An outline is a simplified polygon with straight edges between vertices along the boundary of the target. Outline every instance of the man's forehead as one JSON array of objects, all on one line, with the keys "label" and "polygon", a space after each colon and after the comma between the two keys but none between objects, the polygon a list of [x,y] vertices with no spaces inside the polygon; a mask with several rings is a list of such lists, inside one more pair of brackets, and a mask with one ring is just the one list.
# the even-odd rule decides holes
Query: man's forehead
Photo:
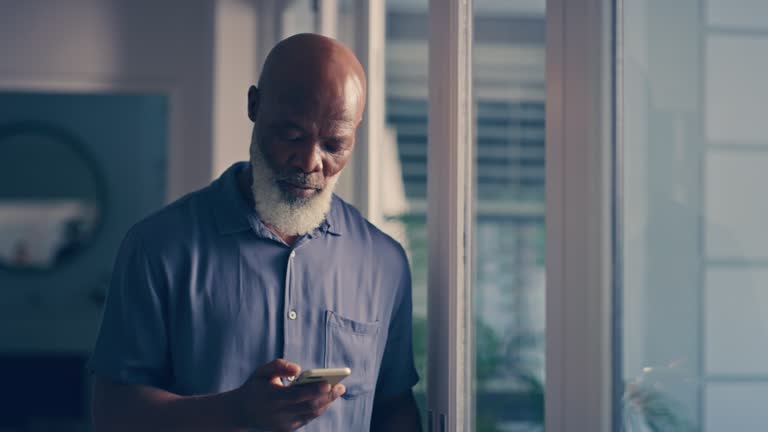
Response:
[{"label": "man's forehead", "polygon": [[356,126],[353,122],[345,121],[331,121],[325,125],[325,131],[330,134],[337,134],[342,135],[352,133],[356,130]]},{"label": "man's forehead", "polygon": [[[334,111],[352,111],[351,116],[356,116],[358,110],[362,111],[365,98],[363,85],[356,76],[349,74],[340,74],[334,77],[326,76],[306,76],[297,73],[293,76],[277,81],[271,82],[269,86],[262,87],[261,90],[265,103],[278,107],[284,110],[299,111],[315,111],[319,110]],[[347,113],[338,113],[346,116]]]},{"label": "man's forehead", "polygon": [[270,103],[268,108],[271,112],[273,121],[292,121],[298,123],[322,120],[328,127],[341,128],[353,128],[357,125],[359,113],[358,108],[355,103],[351,101],[347,103],[329,103],[325,101],[308,98],[304,99],[300,98],[280,98],[274,103]]},{"label": "man's forehead", "polygon": [[355,121],[345,119],[323,118],[318,120],[309,116],[289,116],[285,117],[280,117],[273,119],[272,127],[291,129],[291,128],[303,130],[320,129],[325,133],[332,134],[341,134],[354,133],[357,125]]}]

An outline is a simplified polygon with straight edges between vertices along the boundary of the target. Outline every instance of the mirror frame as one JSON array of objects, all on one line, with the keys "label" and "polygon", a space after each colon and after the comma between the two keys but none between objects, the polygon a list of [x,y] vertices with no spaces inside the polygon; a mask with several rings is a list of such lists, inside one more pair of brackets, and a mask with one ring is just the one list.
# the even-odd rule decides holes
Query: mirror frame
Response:
[{"label": "mirror frame", "polygon": [[49,274],[70,266],[80,258],[98,240],[110,211],[110,205],[108,197],[106,183],[107,179],[97,159],[89,150],[83,139],[79,138],[75,132],[68,128],[63,127],[51,122],[32,120],[23,120],[0,124],[0,147],[4,146],[4,141],[17,135],[24,134],[30,134],[41,135],[70,148],[87,166],[95,180],[96,198],[99,209],[99,216],[95,222],[81,250],[74,255],[66,258],[61,263],[48,267],[13,267],[0,261],[0,271],[21,274]]}]

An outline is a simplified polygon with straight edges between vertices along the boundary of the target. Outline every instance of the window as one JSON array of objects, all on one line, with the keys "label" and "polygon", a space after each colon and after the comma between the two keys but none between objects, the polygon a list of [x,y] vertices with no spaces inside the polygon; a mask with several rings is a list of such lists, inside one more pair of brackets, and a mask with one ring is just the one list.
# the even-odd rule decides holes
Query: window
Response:
[{"label": "window", "polygon": [[474,260],[472,281],[475,347],[475,392],[474,427],[477,432],[543,430],[544,402],[545,294],[544,239],[545,225],[545,1],[523,1],[501,2],[478,0],[474,4],[473,83],[475,125]]},{"label": "window", "polygon": [[384,220],[389,233],[401,241],[408,253],[412,271],[413,291],[413,324],[415,361],[421,380],[414,390],[426,425],[426,401],[427,359],[428,342],[427,337],[427,272],[428,268],[427,217],[427,174],[428,78],[427,74],[428,60],[429,17],[427,1],[408,1],[388,0],[386,4],[386,135],[389,146],[384,148],[388,154],[382,154],[393,168],[379,173],[386,182],[386,202],[382,203]]},{"label": "window", "polygon": [[621,207],[623,279],[622,358],[624,420],[633,430],[720,431],[762,430],[768,418],[762,402],[768,397],[768,325],[765,316],[768,293],[768,236],[764,226],[768,216],[761,185],[768,180],[768,129],[763,115],[768,89],[764,78],[768,72],[768,24],[764,19],[767,7],[760,2],[711,0],[707,2],[663,3],[625,2],[623,14],[623,147],[624,157],[620,167],[625,194]]}]

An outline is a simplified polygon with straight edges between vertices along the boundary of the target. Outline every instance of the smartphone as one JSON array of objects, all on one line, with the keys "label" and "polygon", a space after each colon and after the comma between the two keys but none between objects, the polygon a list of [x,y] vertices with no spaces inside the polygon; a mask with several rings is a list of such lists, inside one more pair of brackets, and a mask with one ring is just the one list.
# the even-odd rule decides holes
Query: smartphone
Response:
[{"label": "smartphone", "polygon": [[333,387],[351,374],[351,369],[346,367],[342,368],[327,368],[309,369],[304,371],[294,380],[293,385],[299,385],[317,382],[326,382]]}]

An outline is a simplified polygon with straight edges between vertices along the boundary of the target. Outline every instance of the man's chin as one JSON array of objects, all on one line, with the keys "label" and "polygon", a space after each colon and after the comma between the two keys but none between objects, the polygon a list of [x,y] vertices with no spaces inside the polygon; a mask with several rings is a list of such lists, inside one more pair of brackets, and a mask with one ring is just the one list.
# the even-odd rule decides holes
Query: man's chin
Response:
[{"label": "man's chin", "polygon": [[285,183],[279,183],[280,188],[284,194],[290,201],[295,202],[303,202],[311,199],[319,195],[321,191],[317,189],[313,188],[305,188],[299,187]]}]

